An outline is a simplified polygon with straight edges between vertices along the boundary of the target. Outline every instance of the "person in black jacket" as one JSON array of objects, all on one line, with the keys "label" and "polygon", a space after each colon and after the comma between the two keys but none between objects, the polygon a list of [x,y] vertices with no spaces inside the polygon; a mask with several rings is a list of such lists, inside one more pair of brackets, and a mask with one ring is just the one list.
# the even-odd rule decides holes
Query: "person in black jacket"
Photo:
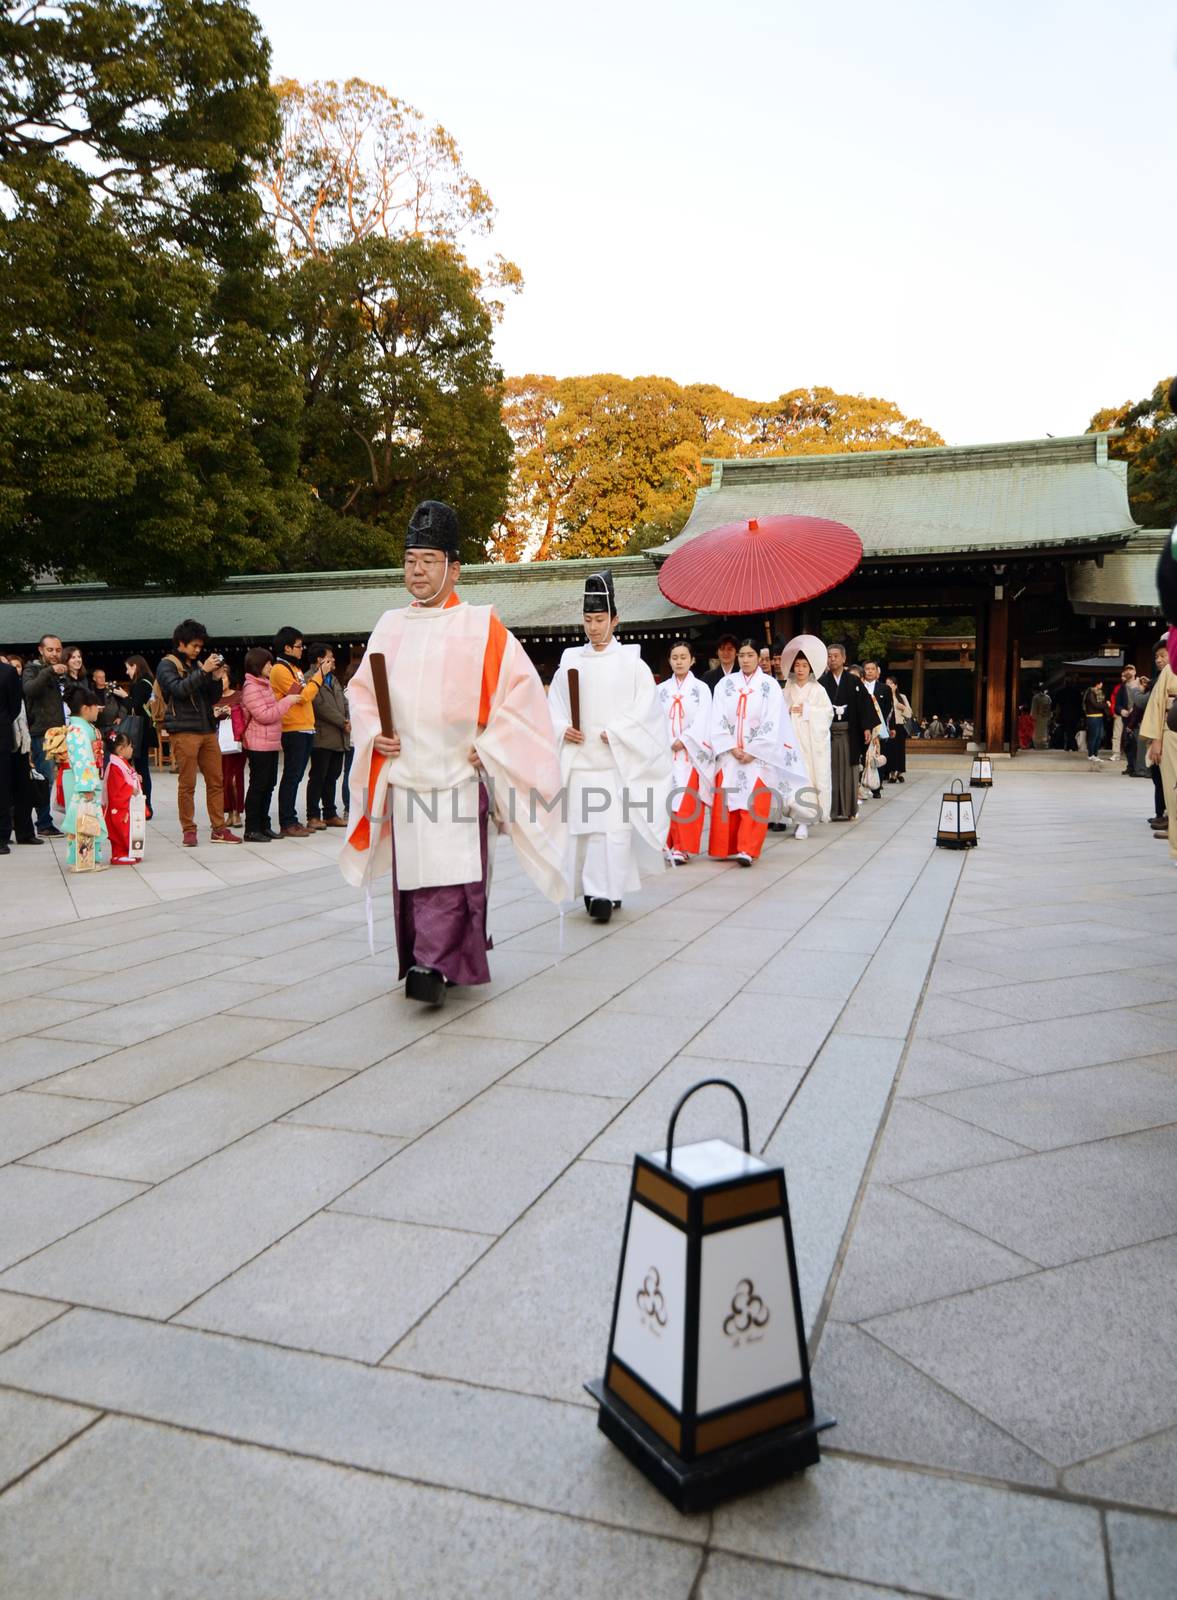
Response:
[{"label": "person in black jacket", "polygon": [[9,841],[13,831],[14,819],[17,844],[41,844],[33,828],[30,787],[28,775],[28,758],[21,748],[15,726],[22,709],[22,679],[8,661],[0,659],[0,855],[10,854]]},{"label": "person in black jacket", "polygon": [[165,707],[164,725],[167,729],[179,772],[178,805],[184,847],[195,847],[198,841],[194,805],[197,771],[204,777],[212,842],[238,844],[241,838],[224,825],[221,753],[213,707],[224,691],[219,672],[224,657],[213,651],[199,661],[206,648],[207,629],[192,618],[179,624],[173,634],[173,650],[160,661],[156,676]]},{"label": "person in black jacket", "polygon": [[61,638],[47,633],[39,641],[37,657],[25,665],[22,676],[22,685],[32,745],[33,764],[45,779],[45,794],[37,809],[37,833],[43,837],[60,836],[60,830],[53,824],[50,807],[50,799],[56,780],[56,763],[45,756],[43,744],[44,736],[49,728],[64,726],[67,716],[63,695],[67,674]]},{"label": "person in black jacket", "polygon": [[141,780],[148,819],[153,816],[151,800],[152,792],[151,759],[156,743],[156,730],[149,708],[154,688],[153,673],[147,660],[139,653],[126,658],[125,664],[129,687],[124,704],[127,715],[139,720],[133,730],[137,736],[135,740],[133,764]]},{"label": "person in black jacket", "polygon": [[717,641],[716,651],[719,665],[705,675],[703,680],[710,690],[714,690],[723,679],[737,669],[736,663],[738,642],[733,634],[725,633]]},{"label": "person in black jacket", "polygon": [[874,724],[874,709],[871,697],[861,682],[846,666],[845,645],[836,641],[828,646],[828,668],[819,680],[835,709],[835,719],[831,727],[832,820],[850,820],[857,817],[858,774],[865,749],[872,736]]}]

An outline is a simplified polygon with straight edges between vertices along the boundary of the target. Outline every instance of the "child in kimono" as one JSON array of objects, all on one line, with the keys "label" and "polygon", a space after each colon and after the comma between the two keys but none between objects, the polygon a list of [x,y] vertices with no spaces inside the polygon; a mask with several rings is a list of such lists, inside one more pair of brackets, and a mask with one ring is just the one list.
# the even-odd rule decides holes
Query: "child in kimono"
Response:
[{"label": "child in kimono", "polygon": [[[106,773],[106,799],[104,817],[110,841],[111,865],[138,865],[142,857],[143,828],[146,812],[140,776],[132,764],[135,752],[134,743],[129,734],[116,730],[107,737],[109,760]],[[137,848],[132,848],[132,835]]]},{"label": "child in kimono", "polygon": [[103,746],[97,723],[105,703],[103,696],[79,683],[67,692],[67,703],[71,713],[66,723],[66,765],[62,777],[62,791],[65,810],[63,829],[68,838],[66,865],[72,871],[103,869],[108,863],[108,839],[102,812]]}]

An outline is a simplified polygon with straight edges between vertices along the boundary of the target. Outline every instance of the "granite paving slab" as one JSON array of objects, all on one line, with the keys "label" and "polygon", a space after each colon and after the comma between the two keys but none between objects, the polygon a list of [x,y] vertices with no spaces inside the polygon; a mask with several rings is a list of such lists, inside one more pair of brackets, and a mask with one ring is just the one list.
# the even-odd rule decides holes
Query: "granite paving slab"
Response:
[{"label": "granite paving slab", "polygon": [[603,1371],[629,1188],[629,1171],[613,1164],[581,1161],[574,1164],[386,1358],[387,1365],[589,1406],[582,1384]]},{"label": "granite paving slab", "polygon": [[1030,1154],[995,1164],[903,1184],[906,1193],[1047,1267],[1177,1234],[1177,1127],[1171,1126],[1039,1154]]},{"label": "granite paving slab", "polygon": [[287,1116],[288,1121],[414,1138],[446,1118],[499,1079],[536,1047],[529,1041],[486,1039],[473,1048],[469,1037],[435,1032],[410,1043],[388,1060],[363,1071]]},{"label": "granite paving slab", "polygon": [[[2,1287],[149,1316],[168,1318],[385,1161],[399,1148],[395,1141],[340,1131],[274,1125],[261,1129],[145,1193],[110,1216],[88,1224],[5,1274]],[[69,1181],[110,1184],[116,1180],[72,1177]],[[39,1174],[64,1181],[66,1174]]]},{"label": "granite paving slab", "polygon": [[1116,1600],[1171,1600],[1177,1580],[1177,1522],[1111,1511],[1107,1517],[1109,1552]]},{"label": "granite paving slab", "polygon": [[867,953],[851,951],[818,951],[808,947],[805,939],[787,946],[763,965],[747,983],[747,992],[778,995],[808,1000],[817,998],[846,1000],[859,981],[870,959]]},{"label": "granite paving slab", "polygon": [[[232,1008],[232,1016],[271,1017],[310,1024],[325,1021],[357,1006],[386,995],[391,987],[389,972],[368,966],[361,965],[332,971],[329,982],[295,982],[285,987],[271,990]],[[252,965],[243,970],[253,973]]]},{"label": "granite paving slab", "polygon": [[926,980],[927,970],[935,951],[934,940],[898,939],[892,933],[872,958],[838,1021],[837,1031],[841,1033],[902,1039],[906,1038]]},{"label": "granite paving slab", "polygon": [[497,1037],[549,1042],[595,1011],[613,996],[614,986],[609,982],[598,983],[541,975],[482,1003],[477,1003],[446,1026],[448,1032],[481,1038]]},{"label": "granite paving slab", "polygon": [[587,1409],[498,1390],[466,1386],[135,1318],[82,1310],[69,1313],[61,1333],[51,1339],[47,1328],[0,1366],[0,1382],[116,1411],[327,1460],[622,1526],[702,1542],[710,1525],[707,1515],[682,1516],[604,1439]]},{"label": "granite paving slab", "polygon": [[952,1039],[913,1038],[909,1041],[896,1088],[896,1097],[912,1099],[988,1083],[1006,1081],[1023,1076],[1012,1068],[985,1061],[958,1048]]},{"label": "granite paving slab", "polygon": [[996,1244],[970,1227],[959,1226],[925,1205],[879,1183],[869,1184],[856,1218],[851,1241],[839,1275],[830,1313],[838,1321],[855,1322],[1024,1274],[1036,1269],[1037,1263]]},{"label": "granite paving slab", "polygon": [[92,1041],[56,1041],[51,1044],[35,1035],[6,1040],[0,1053],[0,1094],[43,1083],[49,1088],[48,1081],[81,1064],[93,1061],[111,1053],[115,1047]]},{"label": "granite paving slab", "polygon": [[1135,1443],[1099,1456],[1068,1469],[1062,1476],[1063,1486],[1073,1493],[1107,1501],[1132,1504],[1177,1515],[1177,1428],[1171,1428]]},{"label": "granite paving slab", "polygon": [[742,972],[728,968],[702,968],[668,963],[634,982],[617,994],[609,1009],[618,1012],[635,1012],[647,1016],[698,1017],[701,1023],[717,1013],[740,992],[745,980]]},{"label": "granite paving slab", "polygon": [[[163,959],[120,969],[80,975],[73,971],[64,979],[59,976],[60,987],[55,991],[61,998],[112,1005],[122,1004],[175,988],[177,980],[177,962],[173,959]],[[244,977],[239,960],[221,953],[215,947],[186,951],[181,964],[184,981],[188,981],[233,972],[237,981]]]},{"label": "granite paving slab", "polygon": [[[62,993],[65,998],[88,999],[88,995],[74,996],[66,990],[74,975],[67,965],[50,965],[0,971],[0,1002],[32,998],[50,990]],[[0,960],[0,965],[8,958],[5,954]]]},{"label": "granite paving slab", "polygon": [[929,994],[924,996],[919,1006],[914,1029],[916,1038],[940,1038],[960,1033],[970,1033],[987,1026],[1006,1026],[1008,1017],[983,1005],[983,997],[992,991],[968,991],[963,995]]},{"label": "granite paving slab", "polygon": [[619,1101],[496,1085],[417,1140],[382,1171],[351,1189],[335,1208],[353,1213],[488,1233],[502,1233],[569,1164],[621,1107]]},{"label": "granite paving slab", "polygon": [[1079,981],[1068,977],[993,986],[978,994],[975,1003],[1007,1017],[1032,1022],[1152,1005],[1177,995],[1177,977],[1162,967],[1151,967],[1139,970],[1125,969],[1118,972],[1091,973]]},{"label": "granite paving slab", "polygon": [[638,1094],[676,1054],[691,1041],[704,1023],[696,1014],[672,1017],[661,1014],[650,1016],[608,1008],[596,1012],[544,1047],[528,1046],[532,1053],[511,1073],[507,1081],[514,1085],[594,1094],[627,1099]]},{"label": "granite paving slab", "polygon": [[[95,1025],[104,1005],[90,1001],[83,1002],[59,999],[49,992],[0,1002],[0,1044],[33,1033],[41,1034],[52,1025],[61,1025],[67,1029],[66,1037],[101,1040],[102,1034],[85,1027],[79,1034],[78,1025],[86,1018],[94,1019]],[[46,1052],[52,1052],[52,1045],[46,1045]]]},{"label": "granite paving slab", "polygon": [[68,1308],[60,1303],[0,1291],[0,1352],[8,1348],[63,1313]]},{"label": "granite paving slab", "polygon": [[933,1103],[897,1098],[889,1115],[871,1175],[879,1183],[897,1183],[938,1172],[953,1171],[1027,1153],[1029,1146],[987,1131],[938,1108],[941,1102],[954,1098],[943,1094]]},{"label": "granite paving slab", "polygon": [[[340,1082],[341,1074],[325,1069],[245,1061],[221,1068],[133,1108],[111,1107],[106,1120],[58,1142],[28,1158],[30,1164],[152,1183],[164,1180]],[[51,1103],[98,1107],[101,1101],[65,1101],[42,1094],[32,1098]]]},{"label": "granite paving slab", "polygon": [[357,1071],[384,1060],[406,1045],[443,1025],[446,1009],[425,1008],[405,999],[401,993],[391,992],[351,1009],[341,1018],[332,1018],[307,1028],[300,1024],[287,1032],[298,1031],[297,1040],[285,1036],[280,1044],[250,1052],[260,1059]]},{"label": "granite paving slab", "polygon": [[184,1324],[377,1363],[492,1242],[492,1236],[328,1212],[310,1219],[192,1304],[178,1319]]},{"label": "granite paving slab", "polygon": [[88,1426],[100,1413],[57,1401],[6,1390],[0,1392],[0,1492]]},{"label": "granite paving slab", "polygon": [[987,1086],[941,1094],[922,1104],[1032,1149],[1047,1150],[1177,1122],[1177,1058],[1156,1056],[1061,1072],[1053,1071]]},{"label": "granite paving slab", "polygon": [[808,999],[785,1010],[774,995],[740,994],[723,1007],[691,1042],[692,1053],[719,1063],[737,1061],[762,1060],[782,1066],[807,1067],[814,1061],[842,1012],[843,1003],[835,999]]},{"label": "granite paving slab", "polygon": [[[1165,1240],[1056,1268],[869,1321],[865,1327],[885,1344],[1057,1466],[1067,1466],[1177,1424],[1177,1389],[1172,1382],[1172,1330],[1177,1320],[1177,1240]],[[1114,1352],[1116,1381],[1108,1382],[1108,1364]]]},{"label": "granite paving slab", "polygon": [[547,1600],[571,1571],[585,1600],[607,1600],[640,1590],[652,1600],[687,1600],[701,1556],[688,1544],[583,1524],[576,1520],[189,1434],[152,1424],[107,1418],[0,1500],[0,1558],[16,1590],[46,1600],[128,1600],[170,1600],[180,1593],[188,1600],[274,1600],[274,1596],[314,1595],[316,1600],[415,1600],[435,1587],[438,1570],[444,1570],[448,1592],[487,1599],[508,1592],[522,1600]]},{"label": "granite paving slab", "polygon": [[99,1014],[81,1015],[41,1029],[41,1036],[48,1038],[93,1038],[116,1045],[127,1046],[149,1041],[159,1034],[169,1033],[187,1023],[199,1022],[259,994],[262,986],[221,977],[182,984],[166,992],[147,995],[140,999],[108,1008]]},{"label": "granite paving slab", "polygon": [[142,1184],[44,1170],[13,1164],[0,1169],[0,1269],[6,1268],[143,1192]]},{"label": "granite paving slab", "polygon": [[1058,1478],[1057,1469],[859,1328],[831,1321],[823,1328],[813,1371],[814,1394],[819,1407],[837,1418],[837,1429],[826,1437],[829,1446],[844,1454],[893,1460],[971,1476],[1054,1489]]},{"label": "granite paving slab", "polygon": [[[120,1050],[108,1044],[90,1049],[79,1065],[36,1083],[37,1092],[138,1103],[182,1086],[214,1070],[250,1056],[299,1031],[301,1024],[221,1015],[213,1028],[203,1021],[190,1023],[166,1034]],[[53,1056],[85,1048],[60,1041],[50,1044],[42,1039],[36,1043]]]},{"label": "granite paving slab", "polygon": [[901,1591],[888,1587],[862,1584],[783,1566],[710,1551],[706,1558],[703,1574],[696,1591],[697,1600],[893,1600],[901,1595]]},{"label": "granite paving slab", "polygon": [[905,1591],[959,1600],[1041,1600],[1048,1595],[1073,1600],[1108,1600],[1099,1514],[1090,1508],[906,1470],[830,1456],[805,1474],[765,1492],[716,1509],[712,1542],[717,1549],[811,1568],[868,1583],[901,1585]]},{"label": "granite paving slab", "polygon": [[1167,1055],[1177,1064],[1173,1024],[1167,1019],[1150,1017],[1134,1009],[1104,1011],[1096,1017],[1081,1015],[991,1028],[983,1032],[954,1035],[954,1041],[971,1053],[996,1061],[1028,1074],[1044,1074],[1152,1055]]},{"label": "granite paving slab", "polygon": [[86,1101],[26,1091],[16,1091],[0,1097],[0,1165],[12,1161],[64,1139],[78,1130],[109,1117],[124,1109],[122,1103],[93,1100]]}]

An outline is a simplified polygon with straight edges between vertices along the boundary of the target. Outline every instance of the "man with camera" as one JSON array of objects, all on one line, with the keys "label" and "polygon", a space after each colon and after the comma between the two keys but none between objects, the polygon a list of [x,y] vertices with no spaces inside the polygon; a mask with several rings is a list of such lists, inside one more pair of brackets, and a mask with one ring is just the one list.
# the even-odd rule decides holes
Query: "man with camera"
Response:
[{"label": "man with camera", "polygon": [[207,630],[192,618],[180,623],[173,632],[173,650],[160,661],[156,676],[165,709],[164,724],[178,768],[178,807],[184,847],[195,847],[198,842],[194,805],[197,771],[204,777],[212,842],[239,844],[241,838],[224,825],[221,753],[213,706],[225,690],[221,675],[223,656],[214,651],[205,655]]}]

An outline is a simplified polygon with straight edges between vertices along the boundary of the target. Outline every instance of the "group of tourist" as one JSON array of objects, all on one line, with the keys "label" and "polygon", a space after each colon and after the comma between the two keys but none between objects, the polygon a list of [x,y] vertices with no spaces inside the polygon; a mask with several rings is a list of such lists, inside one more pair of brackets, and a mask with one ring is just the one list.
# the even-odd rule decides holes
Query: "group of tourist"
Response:
[{"label": "group of tourist", "polygon": [[[0,748],[0,854],[10,854],[13,833],[18,845],[40,845],[46,838],[67,837],[67,866],[78,871],[140,863],[145,853],[145,822],[152,817],[151,759],[163,736],[178,774],[178,805],[183,846],[196,847],[195,790],[202,776],[212,843],[241,843],[233,828],[244,823],[246,840],[255,844],[347,826],[335,799],[342,779],[344,813],[347,809],[350,726],[345,689],[330,645],[305,645],[299,629],[283,628],[270,648],[247,650],[240,674],[208,646],[207,628],[190,618],[174,629],[171,649],[153,670],[142,653],[125,658],[125,681],[111,681],[103,668],[87,670],[81,651],[49,633],[41,637],[35,657],[0,656],[0,724],[8,733],[8,750]],[[306,777],[306,823],[299,822],[297,800]],[[277,832],[270,825],[274,788],[279,792]]]}]

